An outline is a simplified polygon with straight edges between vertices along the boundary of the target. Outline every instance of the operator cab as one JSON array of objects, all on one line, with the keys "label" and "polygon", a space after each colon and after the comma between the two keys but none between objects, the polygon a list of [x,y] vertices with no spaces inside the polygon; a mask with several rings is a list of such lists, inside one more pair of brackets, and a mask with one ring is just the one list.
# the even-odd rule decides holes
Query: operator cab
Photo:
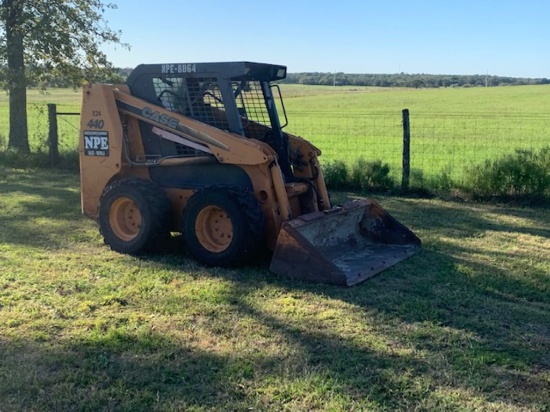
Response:
[{"label": "operator cab", "polygon": [[[254,138],[269,144],[275,151],[286,181],[292,181],[293,177],[289,161],[288,148],[288,139],[282,130],[287,124],[285,111],[279,87],[271,82],[284,79],[286,75],[286,66],[247,62],[220,63],[145,64],[137,66],[130,75],[126,82],[134,96],[220,129],[241,135],[246,138]],[[146,152],[156,152],[160,150],[162,155],[197,156],[195,149],[157,139],[151,131],[151,126],[142,121],[141,127]],[[281,124],[276,106],[281,107],[285,122]]]}]

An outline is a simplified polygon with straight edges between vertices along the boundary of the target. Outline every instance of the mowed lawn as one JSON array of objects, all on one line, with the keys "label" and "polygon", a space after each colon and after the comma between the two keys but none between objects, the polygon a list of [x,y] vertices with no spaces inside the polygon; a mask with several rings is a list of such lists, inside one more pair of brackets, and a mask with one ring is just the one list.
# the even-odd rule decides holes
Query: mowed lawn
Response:
[{"label": "mowed lawn", "polygon": [[[240,269],[208,269],[191,260],[176,237],[162,254],[137,258],[112,252],[102,241],[94,222],[80,216],[78,177],[73,173],[0,168],[0,411],[176,411],[300,411],[427,410],[548,411],[550,397],[550,210],[408,198],[378,197],[379,202],[423,240],[422,252],[368,281],[351,288],[310,284],[281,278],[268,271],[268,257]],[[337,202],[354,194],[334,193]]]}]

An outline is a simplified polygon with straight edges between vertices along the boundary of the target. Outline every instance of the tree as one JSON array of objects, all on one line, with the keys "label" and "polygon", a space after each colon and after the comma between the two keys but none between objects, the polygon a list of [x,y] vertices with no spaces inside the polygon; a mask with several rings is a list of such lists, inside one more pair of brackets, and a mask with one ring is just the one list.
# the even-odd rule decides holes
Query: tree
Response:
[{"label": "tree", "polygon": [[105,43],[113,43],[128,47],[120,41],[120,32],[110,30],[102,14],[108,9],[115,9],[115,5],[98,0],[1,0],[0,19],[0,55],[8,65],[3,65],[6,72],[2,79],[2,86],[9,92],[9,119],[10,127],[8,147],[25,153],[29,152],[26,104],[26,90],[29,80],[42,81],[61,76],[71,85],[78,86],[85,82],[91,82],[99,76],[113,71],[113,67],[99,47]]}]

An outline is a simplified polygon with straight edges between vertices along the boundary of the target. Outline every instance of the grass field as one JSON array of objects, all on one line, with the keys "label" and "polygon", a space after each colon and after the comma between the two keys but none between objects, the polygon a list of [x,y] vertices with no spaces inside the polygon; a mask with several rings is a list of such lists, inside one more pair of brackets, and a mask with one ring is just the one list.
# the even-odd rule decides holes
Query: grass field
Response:
[{"label": "grass field", "polygon": [[[0,399],[0,411],[253,411],[475,410],[484,411],[548,411],[550,403],[550,210],[391,197],[378,199],[394,215],[422,238],[424,251],[354,288],[307,284],[271,275],[265,261],[240,269],[206,269],[188,258],[177,237],[164,255],[138,258],[113,253],[103,244],[94,223],[80,215],[78,177],[73,174],[0,168]],[[338,192],[332,197],[339,201],[351,195]]]},{"label": "grass field", "polygon": [[[303,136],[323,150],[322,161],[343,160],[349,163],[362,156],[369,160],[381,160],[389,164],[393,177],[400,181],[402,158],[402,110],[407,108],[410,112],[413,179],[435,177],[444,173],[458,182],[463,178],[465,168],[502,155],[512,153],[516,148],[537,149],[550,145],[550,135],[548,131],[550,98],[550,86],[534,86],[478,88],[407,89],[286,85],[281,86],[289,119],[288,131]],[[47,103],[57,103],[59,111],[78,112],[80,108],[80,91],[52,89],[45,94],[34,90],[29,92],[29,130],[33,150],[45,150],[47,134]],[[58,116],[61,151],[74,151],[77,144],[79,121],[77,116]],[[6,147],[8,130],[7,96],[0,97],[0,150]]]},{"label": "grass field", "polygon": [[409,109],[411,129],[411,167],[427,176],[435,176],[444,172],[459,181],[463,176],[465,168],[502,155],[512,153],[516,148],[537,149],[550,145],[549,120],[550,86],[503,87],[493,88],[403,89],[341,87],[339,88],[286,85],[283,91],[287,97],[285,103],[290,120],[288,130],[308,138],[321,148],[325,160],[341,159],[350,162],[360,156],[373,160],[379,159],[390,164],[395,177],[399,177],[401,172],[403,139],[402,120],[402,109]]},{"label": "grass field", "polygon": [[[28,117],[29,142],[31,146],[31,151],[47,150],[48,126],[48,112],[47,103],[56,103],[58,112],[80,112],[81,96],[80,90],[66,89],[50,89],[44,92],[37,90],[29,90],[27,94],[28,106],[27,104]],[[77,149],[78,143],[79,116],[58,116],[59,139],[60,151],[73,151]],[[3,93],[0,97],[0,150],[4,150],[7,146],[9,130],[9,110],[8,106],[9,96]]]}]

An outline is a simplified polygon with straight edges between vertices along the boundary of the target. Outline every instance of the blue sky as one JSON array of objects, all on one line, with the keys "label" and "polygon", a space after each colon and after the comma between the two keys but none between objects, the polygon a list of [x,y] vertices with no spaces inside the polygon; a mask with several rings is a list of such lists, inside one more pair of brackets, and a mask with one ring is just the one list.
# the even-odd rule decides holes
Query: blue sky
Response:
[{"label": "blue sky", "polygon": [[131,51],[107,46],[103,48],[117,67],[132,67],[141,63],[178,63],[246,60],[287,65],[289,72],[317,71],[323,72],[371,73],[485,74],[518,77],[550,77],[550,0],[461,0],[453,1],[439,0],[341,0],[337,1],[273,0],[238,0],[234,1],[212,0],[111,0],[118,6],[118,10],[106,10],[105,17],[110,27],[122,31],[122,39],[131,45]]}]

